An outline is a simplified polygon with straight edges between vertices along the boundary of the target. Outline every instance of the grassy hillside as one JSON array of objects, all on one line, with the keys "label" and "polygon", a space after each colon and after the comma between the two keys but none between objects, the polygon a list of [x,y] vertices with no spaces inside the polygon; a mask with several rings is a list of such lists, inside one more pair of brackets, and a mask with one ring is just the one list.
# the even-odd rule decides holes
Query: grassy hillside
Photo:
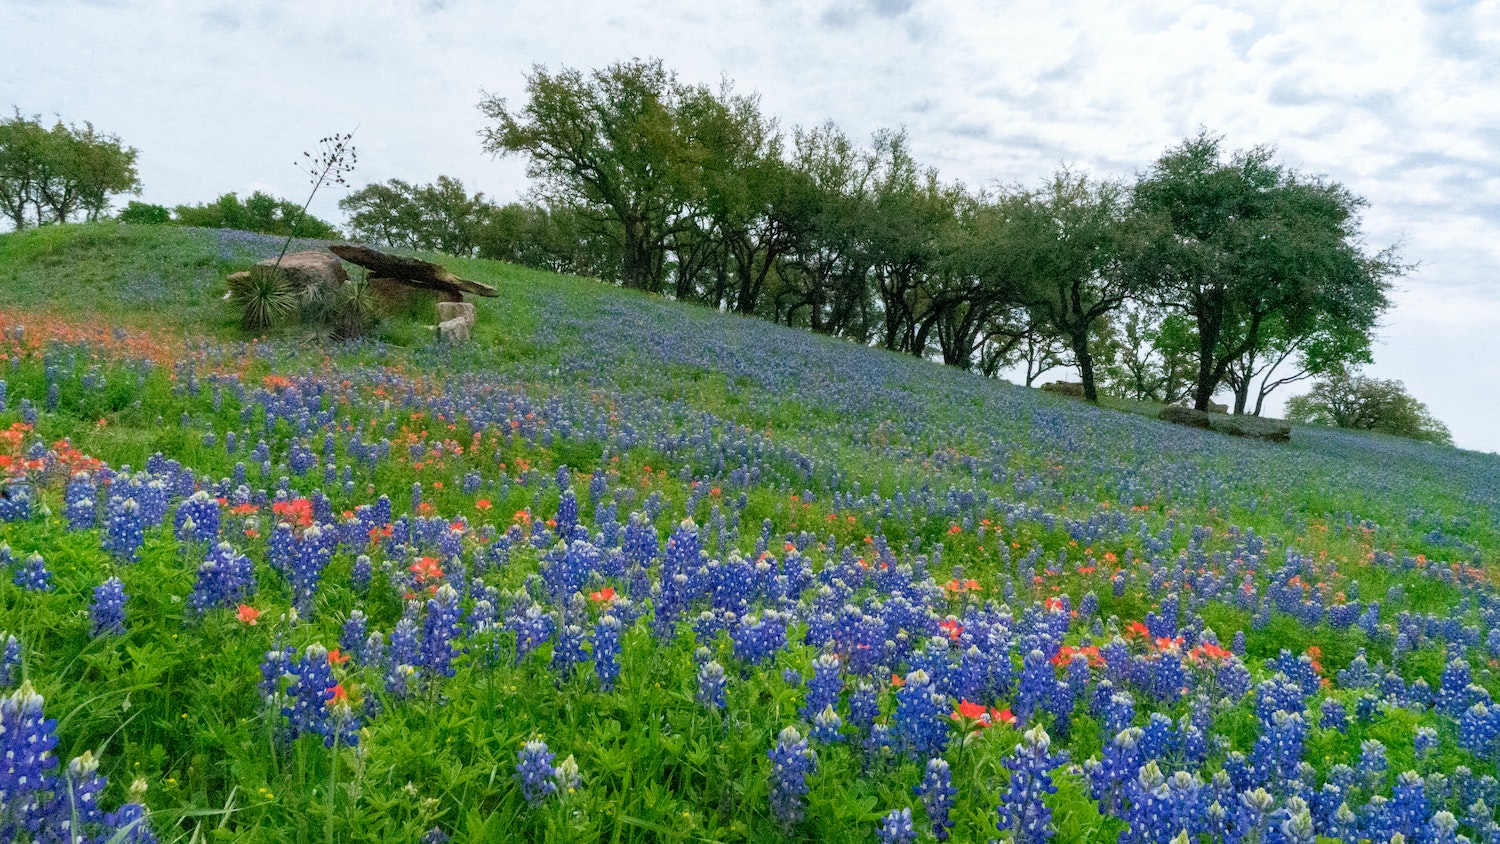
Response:
[{"label": "grassy hillside", "polygon": [[[1421,839],[1438,811],[1452,811],[1466,835],[1486,834],[1470,803],[1500,804],[1487,698],[1499,691],[1488,633],[1500,612],[1493,586],[1500,540],[1500,458],[1406,441],[1300,427],[1286,447],[1236,440],[975,377],[927,362],[573,279],[486,261],[433,257],[501,294],[479,302],[474,343],[438,348],[417,324],[387,324],[379,341],[319,347],[290,334],[251,342],[221,298],[223,275],[280,250],[280,240],[229,232],[102,225],[0,235],[1,456],[13,495],[0,508],[10,574],[0,586],[0,630],[18,636],[20,663],[0,663],[0,689],[28,681],[45,701],[63,763],[89,749],[110,781],[101,804],[113,810],[140,776],[154,827],[163,840],[415,840],[435,829],[456,840],[661,841],[870,841],[887,812],[908,807],[923,834],[943,811],[914,791],[937,756],[953,771],[953,840],[988,841],[1027,801],[1009,794],[1024,730],[1040,725],[1072,763],[1030,750],[1059,788],[1047,799],[1058,840],[1170,840],[1179,830],[1149,818],[1151,770],[1185,773],[1166,792],[1195,841],[1232,840],[1210,809],[1265,787],[1274,805],[1256,823],[1306,822],[1333,840]],[[528,739],[575,760],[582,775],[525,776]],[[1426,791],[1407,822],[1383,809],[1409,769]],[[101,623],[96,590],[115,576],[127,596],[121,627]],[[1357,820],[1351,833],[1324,803],[1303,803],[1332,783]],[[810,735],[817,765],[798,790],[799,740]],[[1434,750],[1414,746],[1416,727],[1433,729]]]}]

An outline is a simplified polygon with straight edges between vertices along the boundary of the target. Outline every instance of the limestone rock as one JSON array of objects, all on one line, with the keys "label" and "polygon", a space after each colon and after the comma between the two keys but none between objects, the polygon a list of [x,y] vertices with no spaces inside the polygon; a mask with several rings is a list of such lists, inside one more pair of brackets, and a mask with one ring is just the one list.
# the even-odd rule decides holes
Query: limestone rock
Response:
[{"label": "limestone rock", "polygon": [[[339,290],[349,279],[340,259],[331,253],[314,250],[286,254],[280,261],[280,268],[286,275],[293,288],[299,295],[310,297]],[[258,262],[257,266],[272,267],[277,265],[276,259],[272,258]]]},{"label": "limestone rock", "polygon": [[348,244],[336,244],[329,247],[332,252],[345,260],[370,270],[371,274],[392,279],[412,286],[436,289],[460,294],[467,293],[487,297],[497,297],[496,291],[490,286],[456,276],[440,265],[419,259],[387,253],[366,247]]},{"label": "limestone rock", "polygon": [[475,311],[473,303],[461,302],[439,302],[436,306],[437,318],[440,323],[455,319],[463,319],[472,327],[475,322]]},{"label": "limestone rock", "polygon": [[1159,411],[1158,418],[1176,424],[1199,428],[1207,430],[1211,428],[1209,413],[1178,405],[1170,405]]},{"label": "limestone rock", "polygon": [[470,332],[471,324],[460,318],[455,318],[439,323],[438,328],[438,337],[441,342],[452,345],[466,344],[470,338]]},{"label": "limestone rock", "polygon": [[1040,389],[1049,392],[1074,397],[1082,397],[1085,395],[1083,383],[1077,382],[1053,381],[1042,385]]},{"label": "limestone rock", "polygon": [[1174,405],[1163,408],[1158,415],[1160,419],[1177,424],[1209,430],[1229,435],[1280,443],[1288,442],[1291,437],[1291,426],[1284,421],[1253,416],[1206,412]]}]

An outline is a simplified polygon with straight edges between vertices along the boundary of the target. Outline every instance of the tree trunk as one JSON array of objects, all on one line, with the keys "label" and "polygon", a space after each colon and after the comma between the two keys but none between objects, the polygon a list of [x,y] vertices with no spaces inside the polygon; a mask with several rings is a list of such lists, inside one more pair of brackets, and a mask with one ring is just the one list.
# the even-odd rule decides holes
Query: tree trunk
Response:
[{"label": "tree trunk", "polygon": [[1244,415],[1252,378],[1247,374],[1236,386],[1234,391],[1235,397],[1233,408],[1234,415]]},{"label": "tree trunk", "polygon": [[644,236],[638,225],[627,224],[624,229],[621,284],[627,288],[645,290],[650,287],[650,261]]},{"label": "tree trunk", "polygon": [[1098,400],[1092,355],[1089,349],[1086,327],[1083,331],[1070,332],[1071,346],[1078,366],[1084,391],[1084,397],[1088,402],[1097,404]]}]

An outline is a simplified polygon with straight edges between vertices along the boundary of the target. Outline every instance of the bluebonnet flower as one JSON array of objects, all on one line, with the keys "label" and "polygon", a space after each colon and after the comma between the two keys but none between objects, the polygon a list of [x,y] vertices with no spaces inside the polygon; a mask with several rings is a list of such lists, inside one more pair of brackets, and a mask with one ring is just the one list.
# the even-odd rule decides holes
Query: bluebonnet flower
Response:
[{"label": "bluebonnet flower", "polygon": [[81,838],[83,833],[97,828],[104,819],[104,813],[97,800],[107,784],[107,779],[98,774],[98,761],[90,751],[85,751],[82,755],[71,760],[66,769],[64,782],[60,783],[54,802],[53,816],[65,841],[68,833]]},{"label": "bluebonnet flower", "polygon": [[1028,720],[1051,699],[1053,688],[1057,683],[1055,671],[1044,653],[1038,649],[1032,649],[1026,654],[1014,709],[1017,718],[1023,722]]},{"label": "bluebonnet flower", "polygon": [[810,789],[805,778],[816,769],[817,756],[797,729],[789,726],[781,731],[776,746],[767,753],[772,764],[770,792],[770,802],[773,813],[783,826],[789,828],[801,818],[804,809],[803,799]]},{"label": "bluebonnet flower", "polygon": [[218,536],[220,525],[220,508],[218,502],[205,491],[199,490],[179,505],[175,517],[175,537],[182,542],[209,542]]},{"label": "bluebonnet flower", "polygon": [[1422,831],[1422,836],[1418,839],[1428,844],[1456,844],[1458,823],[1457,818],[1450,812],[1446,810],[1438,810],[1430,819]]},{"label": "bluebonnet flower", "polygon": [[949,737],[946,715],[947,701],[934,690],[927,673],[919,669],[906,674],[904,685],[897,690],[897,706],[893,717],[897,735],[909,757],[915,760],[941,755],[947,746]]},{"label": "bluebonnet flower", "polygon": [[352,658],[356,664],[361,665],[366,664],[366,656],[364,652],[369,634],[367,617],[362,610],[356,609],[351,612],[342,625],[339,642],[342,652]]},{"label": "bluebonnet flower", "polygon": [[421,643],[422,651],[421,659],[424,669],[435,676],[455,676],[452,661],[456,651],[455,638],[459,633],[460,612],[458,594],[450,584],[446,583],[439,587],[433,598],[427,602],[427,611]]},{"label": "bluebonnet flower", "polygon": [[861,730],[868,730],[880,714],[877,688],[868,681],[861,680],[855,687],[851,693],[849,699],[850,724]]},{"label": "bluebonnet flower", "polygon": [[28,591],[48,592],[53,591],[52,576],[46,567],[45,562],[41,554],[34,552],[27,556],[13,574],[13,584]]},{"label": "bluebonnet flower", "polygon": [[559,794],[564,798],[574,793],[582,787],[582,776],[575,757],[571,754],[555,767],[553,776]]},{"label": "bluebonnet flower", "polygon": [[3,797],[4,812],[0,816],[0,832],[7,841],[17,838],[38,838],[48,815],[58,762],[51,753],[57,742],[55,732],[56,722],[45,717],[42,698],[28,681],[24,681],[16,691],[0,699],[0,793]]},{"label": "bluebonnet flower", "polygon": [[283,714],[290,719],[290,736],[294,739],[304,734],[313,733],[324,737],[328,746],[332,746],[334,732],[328,703],[335,697],[335,683],[328,658],[328,650],[319,644],[309,645],[303,657],[294,667],[293,673],[296,679],[287,691],[290,706],[283,708]]},{"label": "bluebonnet flower", "polygon": [[95,636],[124,634],[125,630],[124,622],[126,597],[122,581],[117,577],[111,577],[95,589],[93,601],[90,608],[91,626],[91,635]]},{"label": "bluebonnet flower", "polygon": [[1051,813],[1044,803],[1044,795],[1057,792],[1049,772],[1066,761],[1066,754],[1054,754],[1050,752],[1050,738],[1042,725],[1036,725],[1023,734],[1022,741],[1004,764],[1012,772],[1009,786],[1001,799],[997,826],[1000,831],[1011,830],[1015,844],[1039,844],[1053,837],[1054,831],[1051,825]]},{"label": "bluebonnet flower", "polygon": [[830,703],[814,717],[810,738],[816,741],[827,743],[836,742],[842,738],[840,732],[843,722]]},{"label": "bluebonnet flower", "polygon": [[732,634],[733,649],[736,658],[753,665],[760,665],[770,660],[787,643],[786,618],[775,610],[769,609],[758,615],[745,616]]},{"label": "bluebonnet flower", "polygon": [[697,699],[699,703],[712,709],[723,709],[726,705],[726,677],[724,668],[716,661],[708,661],[701,665],[697,673],[698,688]]},{"label": "bluebonnet flower", "polygon": [[898,809],[893,809],[883,816],[878,833],[880,844],[913,844],[916,840],[916,832],[913,824],[911,808],[904,808]]},{"label": "bluebonnet flower", "polygon": [[1366,739],[1361,742],[1361,752],[1358,767],[1359,772],[1367,781],[1382,777],[1387,768],[1386,748],[1380,741],[1373,739]]},{"label": "bluebonnet flower", "polygon": [[233,608],[253,595],[256,591],[253,564],[246,555],[238,553],[228,542],[221,542],[208,551],[203,562],[198,567],[195,584],[187,602],[187,608],[191,613],[201,616],[209,610]]},{"label": "bluebonnet flower", "polygon": [[532,807],[540,806],[548,797],[556,792],[557,788],[552,763],[554,756],[545,742],[537,737],[527,741],[520,752],[517,765],[515,766],[516,780],[520,786],[524,797]]},{"label": "bluebonnet flower", "polygon": [[356,557],[351,572],[351,590],[357,594],[361,594],[368,591],[372,573],[372,562],[368,555],[361,554]]},{"label": "bluebonnet flower", "polygon": [[419,636],[414,620],[404,617],[397,622],[392,632],[387,660],[385,682],[387,691],[399,697],[405,695],[408,690],[407,681],[413,674],[422,657],[419,651]]},{"label": "bluebonnet flower", "polygon": [[21,645],[19,640],[12,634],[0,630],[0,691],[9,688],[18,681],[21,667]]},{"label": "bluebonnet flower", "polygon": [[1430,727],[1417,727],[1414,736],[1414,749],[1418,758],[1422,758],[1434,752],[1438,746],[1438,737],[1435,729]]},{"label": "bluebonnet flower", "polygon": [[585,635],[581,626],[569,623],[560,626],[551,659],[551,668],[564,680],[570,677],[578,664],[588,660],[584,648]]},{"label": "bluebonnet flower", "polygon": [[87,473],[79,472],[67,485],[64,496],[64,515],[68,523],[68,529],[76,531],[90,529],[96,526],[97,518],[97,492],[94,482]]},{"label": "bluebonnet flower", "polygon": [[1472,682],[1472,673],[1468,663],[1461,659],[1455,658],[1449,661],[1442,672],[1440,685],[1435,700],[1435,706],[1441,712],[1457,719],[1473,702],[1467,689]]},{"label": "bluebonnet flower", "polygon": [[1324,729],[1333,729],[1344,733],[1348,726],[1348,718],[1347,713],[1342,703],[1329,697],[1323,701],[1320,707],[1320,721],[1319,726]]},{"label": "bluebonnet flower", "polygon": [[286,573],[293,591],[293,605],[303,617],[310,617],[313,611],[313,603],[322,574],[332,556],[337,544],[337,533],[331,528],[325,529],[315,524],[306,529],[297,541]]},{"label": "bluebonnet flower", "polygon": [[928,760],[922,782],[914,787],[914,792],[920,796],[934,837],[939,841],[947,841],[954,823],[950,815],[957,789],[952,786],[951,770],[947,762],[940,757]]},{"label": "bluebonnet flower", "polygon": [[613,689],[621,669],[620,661],[622,625],[619,618],[611,614],[605,614],[595,623],[592,640],[595,672],[602,688],[607,691]]},{"label": "bluebonnet flower", "polygon": [[1429,803],[1425,793],[1425,784],[1421,776],[1414,771],[1405,771],[1397,776],[1390,804],[1391,819],[1396,829],[1406,835],[1408,840],[1416,841],[1429,814]]},{"label": "bluebonnet flower", "polygon": [[842,688],[841,665],[839,658],[835,654],[824,653],[815,658],[813,662],[813,676],[807,685],[807,696],[801,711],[802,718],[810,720],[829,706],[837,706]]},{"label": "bluebonnet flower", "polygon": [[507,627],[513,630],[516,636],[516,646],[515,659],[518,664],[531,652],[551,639],[554,623],[552,616],[546,613],[537,604],[529,604],[523,611],[511,613],[507,620]]},{"label": "bluebonnet flower", "polygon": [[145,521],[141,506],[134,498],[112,498],[109,505],[103,541],[103,547],[117,558],[127,561],[135,561],[139,559],[139,549],[144,541],[144,529]]},{"label": "bluebonnet flower", "polygon": [[1091,795],[1100,803],[1102,811],[1113,813],[1119,810],[1124,783],[1134,777],[1144,761],[1141,750],[1142,728],[1130,727],[1121,731],[1105,744],[1101,760],[1088,760],[1085,764],[1085,771],[1089,779]]}]

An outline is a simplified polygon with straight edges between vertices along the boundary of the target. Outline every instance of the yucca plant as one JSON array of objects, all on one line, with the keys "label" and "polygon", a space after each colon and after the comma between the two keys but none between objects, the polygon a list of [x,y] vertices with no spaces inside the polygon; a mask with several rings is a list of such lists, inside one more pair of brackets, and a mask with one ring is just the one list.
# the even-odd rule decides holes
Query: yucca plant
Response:
[{"label": "yucca plant", "polygon": [[377,299],[366,278],[361,277],[349,280],[337,292],[329,317],[336,336],[342,339],[356,338],[366,335],[379,321],[379,307]]},{"label": "yucca plant", "polygon": [[242,326],[247,330],[259,330],[269,327],[291,315],[297,309],[298,297],[286,273],[277,267],[255,266],[246,275],[233,278],[229,285],[230,298],[240,307]]}]

